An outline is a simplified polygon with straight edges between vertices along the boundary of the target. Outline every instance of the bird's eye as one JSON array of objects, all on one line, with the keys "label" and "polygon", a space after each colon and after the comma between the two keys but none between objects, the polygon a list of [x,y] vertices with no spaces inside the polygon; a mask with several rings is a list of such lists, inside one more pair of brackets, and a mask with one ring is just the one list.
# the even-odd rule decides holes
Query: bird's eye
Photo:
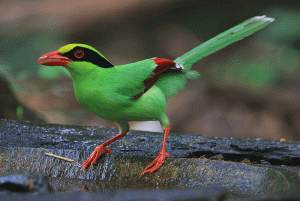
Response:
[{"label": "bird's eye", "polygon": [[80,49],[79,49],[74,52],[74,56],[79,59],[83,57],[84,55],[84,51]]}]

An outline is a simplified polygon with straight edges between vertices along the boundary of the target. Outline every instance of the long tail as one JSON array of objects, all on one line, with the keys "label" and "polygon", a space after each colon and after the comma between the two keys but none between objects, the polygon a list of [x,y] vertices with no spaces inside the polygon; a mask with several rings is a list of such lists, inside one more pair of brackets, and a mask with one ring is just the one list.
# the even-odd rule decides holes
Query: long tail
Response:
[{"label": "long tail", "polygon": [[256,16],[228,30],[205,42],[193,49],[174,60],[174,63],[181,64],[186,71],[186,73],[180,74],[173,74],[171,73],[163,75],[159,78],[156,84],[161,90],[167,98],[174,96],[179,90],[183,90],[186,83],[187,79],[197,79],[200,75],[197,71],[191,70],[192,65],[201,59],[229,45],[250,35],[266,26],[275,20],[273,18],[269,18],[265,16]]},{"label": "long tail", "polygon": [[257,16],[247,20],[236,26],[226,31],[207,41],[179,57],[173,62],[177,63],[182,64],[185,70],[191,69],[192,65],[201,59],[227,46],[246,37],[263,28],[275,20],[265,16]]}]

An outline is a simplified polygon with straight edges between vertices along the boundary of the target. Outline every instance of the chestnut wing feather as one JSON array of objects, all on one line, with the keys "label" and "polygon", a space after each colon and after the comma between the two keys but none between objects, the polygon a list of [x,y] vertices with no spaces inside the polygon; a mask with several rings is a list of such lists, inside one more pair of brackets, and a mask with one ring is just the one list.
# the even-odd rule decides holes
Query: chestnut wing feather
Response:
[{"label": "chestnut wing feather", "polygon": [[131,98],[136,99],[140,97],[150,89],[156,82],[161,75],[165,73],[174,72],[185,72],[185,69],[184,71],[183,67],[176,65],[176,63],[168,59],[156,58],[151,59],[157,64],[157,66],[153,71],[154,74],[149,78],[145,80],[144,79],[144,84],[145,88],[143,91],[136,95]]}]

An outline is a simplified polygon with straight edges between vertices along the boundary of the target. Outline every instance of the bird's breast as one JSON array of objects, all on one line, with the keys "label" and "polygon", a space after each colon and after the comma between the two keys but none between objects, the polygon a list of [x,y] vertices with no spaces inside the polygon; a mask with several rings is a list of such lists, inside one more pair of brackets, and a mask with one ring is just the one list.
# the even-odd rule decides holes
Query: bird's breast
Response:
[{"label": "bird's breast", "polygon": [[100,87],[97,85],[84,86],[84,84],[78,86],[78,84],[74,84],[74,89],[77,100],[82,106],[98,116],[107,120],[112,120],[112,122],[119,112],[123,110],[130,105],[130,101],[128,97],[121,96],[120,94],[112,90],[108,87]]}]

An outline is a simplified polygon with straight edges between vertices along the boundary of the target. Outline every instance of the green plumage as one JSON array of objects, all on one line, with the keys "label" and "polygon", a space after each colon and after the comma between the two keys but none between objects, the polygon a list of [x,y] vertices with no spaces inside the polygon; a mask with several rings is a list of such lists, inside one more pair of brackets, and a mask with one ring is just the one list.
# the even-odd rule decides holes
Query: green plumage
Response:
[{"label": "green plumage", "polygon": [[[81,60],[74,57],[66,66],[72,77],[76,96],[79,103],[92,112],[102,118],[112,121],[120,122],[157,120],[161,122],[163,128],[169,126],[169,122],[167,118],[164,114],[164,110],[166,106],[166,99],[175,95],[179,90],[183,90],[188,79],[196,79],[201,75],[196,71],[190,70],[193,64],[202,58],[211,54],[226,46],[243,38],[261,29],[274,20],[273,19],[262,16],[252,18],[228,30],[200,45],[174,60],[175,63],[179,64],[183,67],[185,72],[173,72],[162,74],[154,85],[149,90],[144,93],[145,88],[145,80],[150,79],[155,75],[154,71],[158,65],[151,59],[145,60],[129,64],[107,68],[103,68],[94,64],[89,60],[84,60],[85,56]],[[102,54],[95,49],[87,45],[81,44],[71,44],[60,48],[58,51],[61,55],[69,55],[79,49],[84,48],[97,53],[97,57],[107,60]],[[132,97],[140,93],[144,94],[140,97],[134,100]],[[121,128],[121,132],[125,131]]]},{"label": "green plumage", "polygon": [[263,28],[275,20],[272,18],[267,18],[264,16],[257,16],[245,21],[242,23],[226,31],[207,41],[193,49],[181,56],[174,60],[175,64],[176,63],[182,64],[187,71],[192,67],[192,65],[201,59],[227,46],[246,37]]},{"label": "green plumage", "polygon": [[196,79],[201,75],[196,71],[190,70],[193,64],[197,62],[201,59],[225,47],[250,35],[266,26],[275,19],[269,18],[265,18],[265,16],[260,16],[258,17],[254,17],[226,31],[207,41],[186,53],[174,60],[175,63],[182,64],[187,73],[183,75],[174,74],[161,76],[156,85],[161,89],[167,98],[173,97],[179,90],[183,90],[187,79]]},{"label": "green plumage", "polygon": [[[142,96],[136,100],[131,99],[133,96],[141,92],[144,88],[143,81],[151,76],[156,66],[153,60],[149,59],[130,64],[120,66],[116,66],[112,68],[104,69],[92,64],[88,64],[84,62],[79,66],[77,62],[70,62],[67,68],[72,76],[76,96],[79,103],[98,116],[110,121],[123,122],[132,121],[163,120],[164,116],[162,114],[166,105],[163,93],[155,86],[154,86]],[[85,71],[88,67],[89,71]],[[85,68],[86,65],[90,66]]]},{"label": "green plumage", "polygon": [[157,80],[156,86],[163,92],[166,97],[166,98],[170,98],[176,95],[179,90],[182,90],[186,87],[184,87],[187,81],[187,79],[191,79],[192,80],[197,78],[200,77],[200,73],[194,70],[187,70],[187,72],[185,73],[180,74],[176,73],[171,73],[166,75],[162,75],[158,81]]},{"label": "green plumage", "polygon": [[165,150],[168,133],[170,129],[170,123],[164,112],[166,105],[166,98],[174,96],[178,91],[183,89],[188,79],[194,79],[199,77],[199,73],[190,69],[194,63],[226,46],[243,38],[257,31],[273,21],[273,19],[262,16],[252,18],[232,28],[202,44],[174,60],[174,62],[170,60],[155,58],[119,66],[114,66],[99,52],[90,46],[82,44],[72,44],[62,47],[57,51],[51,52],[42,56],[38,61],[44,61],[39,64],[53,66],[65,66],[72,76],[75,94],[78,101],[81,105],[93,113],[106,120],[118,122],[120,130],[120,134],[102,144],[97,146],[95,150],[83,165],[83,170],[88,167],[90,163],[95,163],[102,153],[113,153],[108,149],[103,149],[111,143],[126,135],[129,130],[129,121],[140,121],[159,120],[164,130],[164,135],[163,146],[156,159],[147,167],[143,173],[150,173],[158,169],[163,163],[165,157],[172,157]]}]

